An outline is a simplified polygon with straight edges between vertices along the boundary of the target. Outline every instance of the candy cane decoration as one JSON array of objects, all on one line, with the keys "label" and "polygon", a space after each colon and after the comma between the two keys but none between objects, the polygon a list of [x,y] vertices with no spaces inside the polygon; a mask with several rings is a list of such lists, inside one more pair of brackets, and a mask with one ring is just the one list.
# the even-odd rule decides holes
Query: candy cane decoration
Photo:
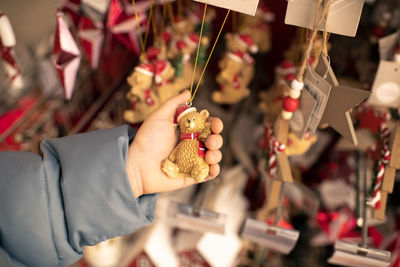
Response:
[{"label": "candy cane decoration", "polygon": [[271,178],[275,178],[276,177],[277,167],[277,157],[278,153],[281,153],[285,151],[286,147],[285,145],[277,141],[273,133],[272,127],[270,123],[266,123],[266,129],[269,133],[269,153],[268,170],[268,174]]},{"label": "candy cane decoration", "polygon": [[382,185],[382,181],[384,176],[385,168],[386,164],[389,162],[391,155],[389,148],[390,138],[390,132],[388,128],[385,124],[381,124],[381,131],[380,136],[382,140],[381,158],[380,159],[378,163],[377,172],[375,180],[375,186],[374,184],[372,199],[368,200],[368,205],[372,207],[372,208],[379,209],[381,206],[381,197],[380,190]]}]

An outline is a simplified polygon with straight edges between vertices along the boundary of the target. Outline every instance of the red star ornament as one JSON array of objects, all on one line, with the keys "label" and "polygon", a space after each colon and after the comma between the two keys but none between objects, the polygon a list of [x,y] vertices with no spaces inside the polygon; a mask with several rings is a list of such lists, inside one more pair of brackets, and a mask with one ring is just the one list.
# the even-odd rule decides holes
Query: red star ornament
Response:
[{"label": "red star ornament", "polygon": [[83,49],[92,68],[92,69],[96,69],[98,66],[100,58],[104,37],[102,24],[93,22],[90,18],[86,17],[82,17],[79,23],[78,28],[78,35]]},{"label": "red star ornament", "polygon": [[54,40],[54,46],[52,54],[52,58],[56,67],[62,84],[64,88],[65,98],[69,100],[72,95],[81,58],[81,53],[66,23],[64,19],[61,11],[57,11],[57,23],[56,32]]},{"label": "red star ornament", "polygon": [[[138,55],[140,52],[140,48],[137,35],[142,33],[142,26],[138,32],[137,25],[135,15],[133,10],[133,6],[126,6],[123,8],[119,0],[112,0],[110,4],[107,22],[107,26],[116,39],[126,47],[130,51]],[[146,24],[146,18],[146,12],[149,6],[149,1],[144,1],[142,2],[136,3],[136,9],[138,16],[139,24],[141,25]]]}]

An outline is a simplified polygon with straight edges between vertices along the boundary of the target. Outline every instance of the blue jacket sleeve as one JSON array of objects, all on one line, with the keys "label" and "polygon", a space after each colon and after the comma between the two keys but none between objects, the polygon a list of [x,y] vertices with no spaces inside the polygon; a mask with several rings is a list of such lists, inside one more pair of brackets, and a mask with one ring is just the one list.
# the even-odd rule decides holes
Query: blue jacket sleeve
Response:
[{"label": "blue jacket sleeve", "polygon": [[28,152],[0,152],[0,265],[7,263],[13,266],[65,266],[78,260],[82,255],[82,246],[91,245],[113,237],[129,234],[152,222],[156,203],[156,195],[144,195],[136,199],[131,189],[126,172],[125,165],[129,144],[135,135],[127,125],[117,128],[75,135],[62,138],[46,140],[41,145],[43,157]]}]

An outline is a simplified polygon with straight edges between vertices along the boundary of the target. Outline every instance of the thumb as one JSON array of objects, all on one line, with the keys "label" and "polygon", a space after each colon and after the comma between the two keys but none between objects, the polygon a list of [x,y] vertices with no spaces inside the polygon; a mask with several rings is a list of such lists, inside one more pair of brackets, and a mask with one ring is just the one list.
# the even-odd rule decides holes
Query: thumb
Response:
[{"label": "thumb", "polygon": [[184,104],[190,100],[190,92],[189,90],[185,90],[185,91],[176,96],[173,97],[169,99],[161,105],[157,112],[157,114],[162,116],[164,117],[173,118],[177,109],[180,105]]}]

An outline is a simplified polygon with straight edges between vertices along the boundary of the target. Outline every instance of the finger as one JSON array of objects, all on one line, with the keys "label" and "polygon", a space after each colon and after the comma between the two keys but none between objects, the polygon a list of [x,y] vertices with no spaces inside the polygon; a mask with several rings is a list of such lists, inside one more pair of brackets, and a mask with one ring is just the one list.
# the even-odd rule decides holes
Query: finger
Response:
[{"label": "finger", "polygon": [[212,132],[218,134],[222,132],[223,128],[223,123],[221,119],[217,118],[212,118],[211,123],[211,128]]},{"label": "finger", "polygon": [[187,89],[185,91],[178,95],[171,98],[162,104],[158,110],[157,111],[157,115],[170,118],[173,118],[175,114],[176,110],[180,105],[184,104],[190,100],[190,93]]},{"label": "finger", "polygon": [[210,164],[209,178],[208,176],[207,180],[212,179],[218,176],[220,172],[220,165],[218,164],[212,164],[211,166]]},{"label": "finger", "polygon": [[215,134],[211,134],[206,140],[205,144],[208,149],[213,150],[217,150],[221,148],[223,143],[223,140],[221,135]]},{"label": "finger", "polygon": [[217,150],[214,151],[210,150],[206,152],[205,161],[209,164],[216,164],[220,162],[222,158],[222,154],[221,151]]}]

